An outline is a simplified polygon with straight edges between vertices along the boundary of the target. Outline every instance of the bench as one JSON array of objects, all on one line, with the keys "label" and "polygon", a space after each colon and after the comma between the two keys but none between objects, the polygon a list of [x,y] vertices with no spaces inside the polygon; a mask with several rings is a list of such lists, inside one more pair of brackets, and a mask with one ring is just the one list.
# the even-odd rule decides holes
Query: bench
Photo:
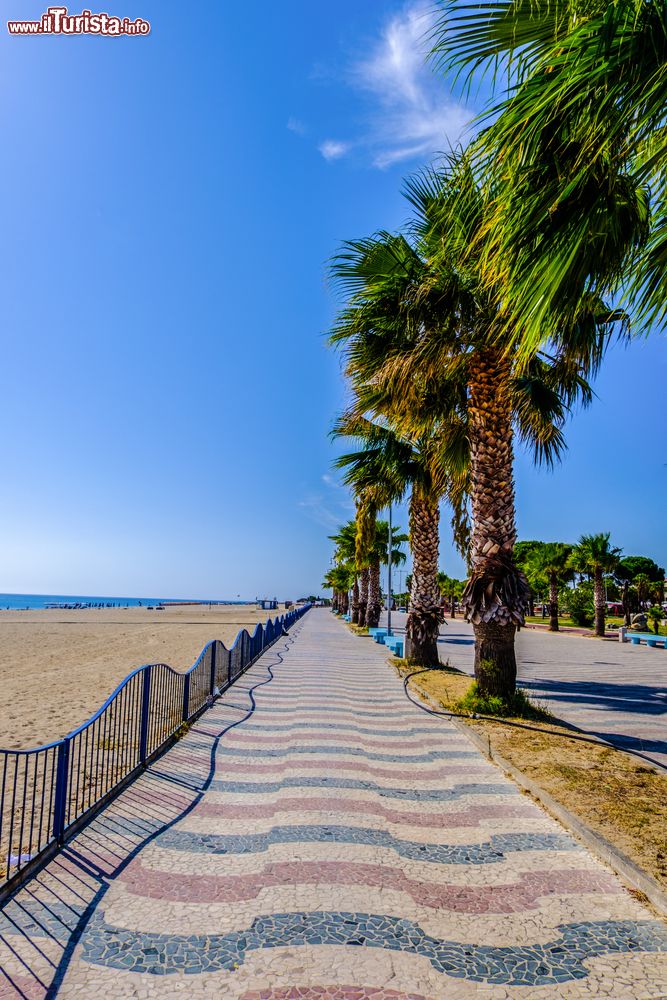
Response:
[{"label": "bench", "polygon": [[381,643],[383,642],[384,638],[387,634],[387,629],[383,628],[369,628],[368,631],[369,634],[376,642]]},{"label": "bench", "polygon": [[395,636],[385,636],[384,641],[385,646],[391,650],[397,657],[403,657],[404,642],[403,638]]},{"label": "bench", "polygon": [[631,643],[635,645],[639,645],[645,641],[648,647],[657,648],[658,644],[661,644],[663,648],[667,649],[667,637],[650,633],[636,633],[629,630],[626,634],[626,638],[629,638]]}]

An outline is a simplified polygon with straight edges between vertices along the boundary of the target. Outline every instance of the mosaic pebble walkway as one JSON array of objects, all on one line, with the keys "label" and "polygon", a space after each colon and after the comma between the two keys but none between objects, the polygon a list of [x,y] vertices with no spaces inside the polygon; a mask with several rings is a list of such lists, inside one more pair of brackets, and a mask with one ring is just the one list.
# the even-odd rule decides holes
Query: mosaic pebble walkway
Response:
[{"label": "mosaic pebble walkway", "polygon": [[[616,878],[499,772],[450,723],[427,716],[406,701],[380,646],[353,636],[326,611],[313,610],[295,628],[281,664],[278,643],[179,742],[109,806],[0,911],[0,999],[217,997],[238,1000],[446,1000],[473,997],[507,1000],[601,997],[623,1000],[656,1000],[667,997],[667,928],[627,892]],[[257,710],[243,723],[251,688],[266,679],[273,663],[275,678],[255,691]]]}]

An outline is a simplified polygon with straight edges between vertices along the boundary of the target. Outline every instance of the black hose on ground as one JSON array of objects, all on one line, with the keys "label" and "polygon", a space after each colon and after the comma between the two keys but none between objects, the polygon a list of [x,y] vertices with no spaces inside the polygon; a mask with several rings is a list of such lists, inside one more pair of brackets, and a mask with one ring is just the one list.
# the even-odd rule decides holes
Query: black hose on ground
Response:
[{"label": "black hose on ground", "polygon": [[632,755],[648,763],[662,771],[667,771],[667,767],[660,762],[645,754],[631,749],[618,746],[605,740],[569,731],[556,733],[530,724],[513,721],[500,717],[475,713],[465,714],[443,709],[434,709],[413,697],[408,690],[408,683],[413,677],[432,672],[450,672],[450,668],[440,665],[412,671],[403,678],[404,693],[410,702],[428,714],[448,718],[457,718],[466,720],[475,719],[491,722],[513,728],[527,730],[542,734],[566,738],[598,746],[603,746],[616,751]]}]

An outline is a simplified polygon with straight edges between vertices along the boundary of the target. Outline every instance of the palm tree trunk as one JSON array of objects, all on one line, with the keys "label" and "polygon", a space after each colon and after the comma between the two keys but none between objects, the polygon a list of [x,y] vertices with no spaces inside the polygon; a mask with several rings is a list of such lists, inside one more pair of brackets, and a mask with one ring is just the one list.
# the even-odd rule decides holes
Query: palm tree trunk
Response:
[{"label": "palm tree trunk", "polygon": [[378,627],[381,611],[380,562],[374,560],[369,567],[369,586],[368,603],[366,611],[366,623],[367,627],[372,628]]},{"label": "palm tree trunk", "polygon": [[550,617],[549,630],[555,632],[559,632],[558,585],[558,575],[553,571],[549,576],[550,596],[549,595]]},{"label": "palm tree trunk", "polygon": [[360,577],[359,600],[359,625],[365,625],[366,619],[366,614],[368,602],[369,578],[369,571],[367,567],[362,569]]},{"label": "palm tree trunk", "polygon": [[622,599],[622,603],[624,615],[624,624],[626,628],[630,626],[631,622],[631,616],[629,594],[629,582],[626,580],[623,585]]},{"label": "palm tree trunk", "polygon": [[415,486],[411,494],[409,514],[410,542],[413,560],[412,584],[410,595],[410,608],[406,624],[406,657],[416,665],[431,666],[439,663],[437,641],[442,614],[438,581],[439,525],[439,501]]},{"label": "palm tree trunk", "polygon": [[352,592],[351,617],[351,622],[355,624],[359,624],[359,580],[357,575],[355,574]]},{"label": "palm tree trunk", "polygon": [[496,348],[486,348],[472,353],[469,360],[468,391],[472,528],[470,557],[471,573],[461,601],[475,632],[475,675],[480,693],[508,698],[516,689],[516,661],[514,643],[516,628],[524,623],[524,613],[528,605],[529,589],[526,579],[514,562],[513,549],[516,540],[511,412],[507,396],[508,366]]},{"label": "palm tree trunk", "polygon": [[603,574],[601,569],[596,568],[594,572],[594,598],[595,620],[595,634],[599,637],[604,637],[605,633],[606,604]]},{"label": "palm tree trunk", "polygon": [[450,617],[455,620],[456,617],[456,597],[455,592],[452,592],[450,596]]}]

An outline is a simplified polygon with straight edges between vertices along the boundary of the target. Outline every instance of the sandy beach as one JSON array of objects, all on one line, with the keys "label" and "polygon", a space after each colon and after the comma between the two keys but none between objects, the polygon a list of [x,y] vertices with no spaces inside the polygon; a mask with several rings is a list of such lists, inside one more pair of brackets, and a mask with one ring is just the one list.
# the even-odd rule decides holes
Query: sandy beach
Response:
[{"label": "sandy beach", "polygon": [[145,608],[89,609],[63,612],[54,610],[0,611],[0,688],[2,692],[2,709],[0,713],[0,748],[30,748],[61,737],[87,719],[132,669],[145,663],[163,662],[180,671],[189,668],[210,639],[221,639],[229,648],[240,629],[246,628],[252,633],[257,623],[284,613],[283,607],[273,613],[243,605],[217,606],[196,605],[167,608],[163,611],[150,611]]}]

